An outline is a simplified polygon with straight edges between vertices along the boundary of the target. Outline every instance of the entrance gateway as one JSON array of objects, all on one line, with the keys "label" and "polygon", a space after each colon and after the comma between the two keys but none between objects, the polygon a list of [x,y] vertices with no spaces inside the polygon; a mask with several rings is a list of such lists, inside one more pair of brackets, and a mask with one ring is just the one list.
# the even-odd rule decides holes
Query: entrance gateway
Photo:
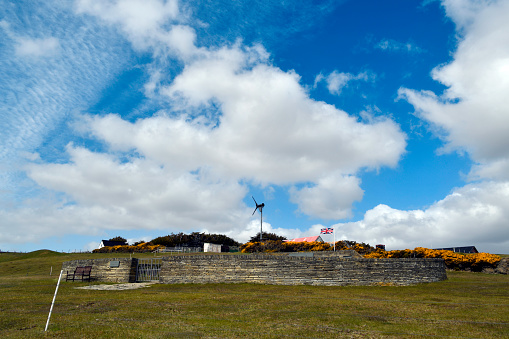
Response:
[{"label": "entrance gateway", "polygon": [[138,259],[136,273],[136,282],[159,281],[162,261],[162,258],[153,258],[151,259]]}]

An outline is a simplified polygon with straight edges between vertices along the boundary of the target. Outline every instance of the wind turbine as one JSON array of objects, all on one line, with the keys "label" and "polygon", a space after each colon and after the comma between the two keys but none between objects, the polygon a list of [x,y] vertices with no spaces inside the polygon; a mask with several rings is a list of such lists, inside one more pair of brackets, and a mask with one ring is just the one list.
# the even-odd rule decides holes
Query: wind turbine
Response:
[{"label": "wind turbine", "polygon": [[258,210],[259,210],[261,215],[260,230],[260,243],[262,240],[262,226],[263,214],[262,210],[265,205],[264,203],[258,204],[255,199],[253,195],[252,197],[254,201],[256,206],[254,211],[253,212],[253,216],[257,209]]}]

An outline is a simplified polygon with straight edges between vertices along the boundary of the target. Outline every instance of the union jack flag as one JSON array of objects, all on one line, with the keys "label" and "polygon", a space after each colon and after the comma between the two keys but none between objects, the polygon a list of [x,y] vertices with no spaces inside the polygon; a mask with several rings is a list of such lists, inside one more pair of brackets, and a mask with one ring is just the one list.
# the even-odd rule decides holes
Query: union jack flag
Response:
[{"label": "union jack flag", "polygon": [[333,232],[333,228],[322,228],[321,230],[321,234],[332,234]]}]

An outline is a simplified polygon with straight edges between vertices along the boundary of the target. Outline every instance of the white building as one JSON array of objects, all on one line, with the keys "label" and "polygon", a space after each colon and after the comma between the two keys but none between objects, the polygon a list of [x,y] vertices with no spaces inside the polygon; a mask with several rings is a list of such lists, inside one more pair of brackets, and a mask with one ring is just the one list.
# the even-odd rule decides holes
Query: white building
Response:
[{"label": "white building", "polygon": [[221,253],[221,245],[209,243],[204,243],[204,252],[208,252]]}]

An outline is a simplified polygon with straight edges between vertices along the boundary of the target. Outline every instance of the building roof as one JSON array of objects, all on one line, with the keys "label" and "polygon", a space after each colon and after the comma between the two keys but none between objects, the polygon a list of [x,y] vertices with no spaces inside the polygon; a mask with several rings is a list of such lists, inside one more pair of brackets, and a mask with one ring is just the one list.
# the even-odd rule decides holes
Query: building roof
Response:
[{"label": "building roof", "polygon": [[101,244],[103,245],[101,246],[111,246],[126,245],[126,242],[122,241],[114,241],[106,240],[102,240]]},{"label": "building roof", "polygon": [[461,253],[479,253],[475,246],[464,246],[460,247],[456,247],[440,248],[436,248],[436,250],[444,250],[456,252]]},{"label": "building roof", "polygon": [[287,241],[291,242],[323,242],[322,238],[319,236],[313,236],[311,237],[307,237],[297,238],[290,240]]}]

